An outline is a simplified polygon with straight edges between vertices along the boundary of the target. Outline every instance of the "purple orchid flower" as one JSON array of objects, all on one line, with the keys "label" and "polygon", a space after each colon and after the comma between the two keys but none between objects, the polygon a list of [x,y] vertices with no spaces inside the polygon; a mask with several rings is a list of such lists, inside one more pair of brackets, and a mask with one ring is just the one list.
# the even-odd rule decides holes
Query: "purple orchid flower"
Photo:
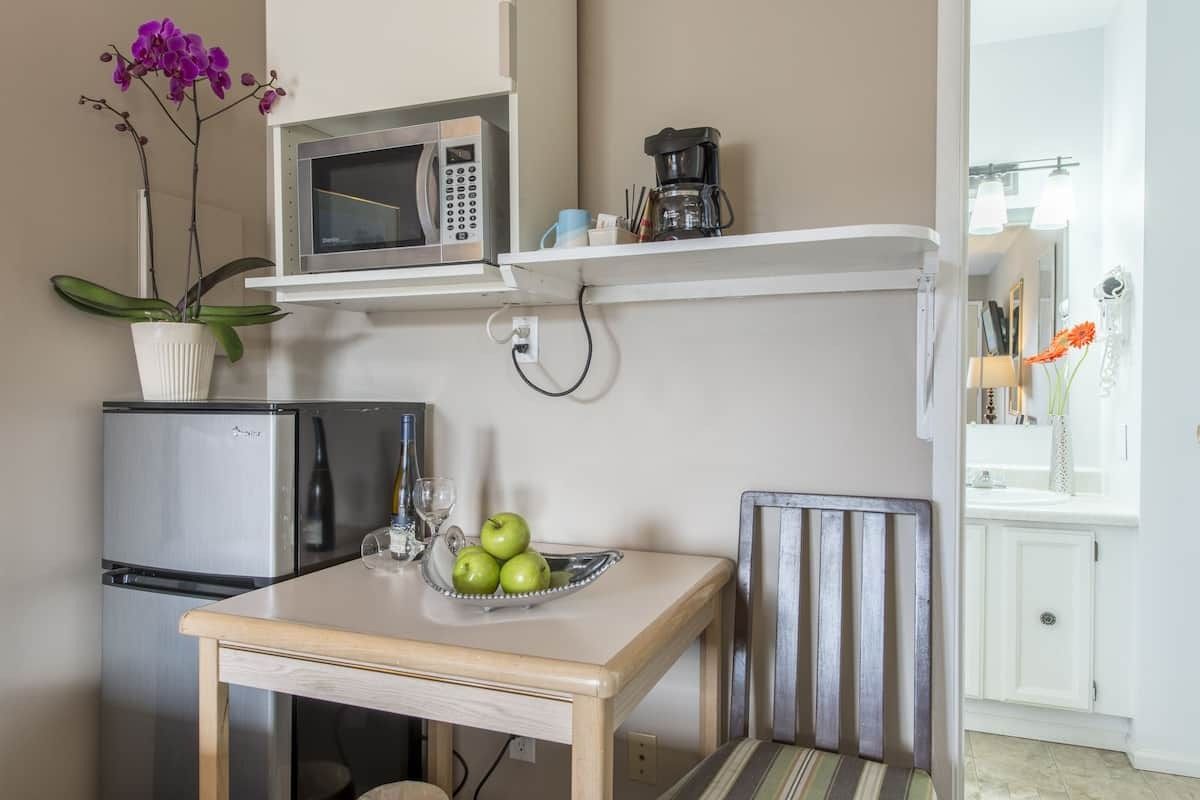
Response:
[{"label": "purple orchid flower", "polygon": [[243,72],[240,77],[240,83],[244,86],[253,86],[257,84],[257,80],[253,74],[248,72]]},{"label": "purple orchid flower", "polygon": [[127,91],[131,84],[133,77],[128,68],[128,63],[124,57],[118,56],[116,60],[117,64],[113,73],[113,80],[115,84],[120,86],[122,92]]},{"label": "purple orchid flower", "polygon": [[276,101],[278,95],[275,90],[268,89],[259,101],[258,108],[260,114],[267,115]]}]

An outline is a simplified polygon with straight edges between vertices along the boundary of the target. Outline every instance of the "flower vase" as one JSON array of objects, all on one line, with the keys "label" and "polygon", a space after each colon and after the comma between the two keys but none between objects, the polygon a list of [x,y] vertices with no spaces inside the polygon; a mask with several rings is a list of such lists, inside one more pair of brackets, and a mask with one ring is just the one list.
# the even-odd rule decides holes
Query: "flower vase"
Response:
[{"label": "flower vase", "polygon": [[212,370],[214,361],[216,342],[208,328],[203,324],[179,322],[138,322],[131,325],[135,352],[143,396],[145,401],[202,401],[208,398]]},{"label": "flower vase", "polygon": [[1052,432],[1049,489],[1054,492],[1071,495],[1075,494],[1075,478],[1073,448],[1068,417],[1060,414],[1050,414]]}]

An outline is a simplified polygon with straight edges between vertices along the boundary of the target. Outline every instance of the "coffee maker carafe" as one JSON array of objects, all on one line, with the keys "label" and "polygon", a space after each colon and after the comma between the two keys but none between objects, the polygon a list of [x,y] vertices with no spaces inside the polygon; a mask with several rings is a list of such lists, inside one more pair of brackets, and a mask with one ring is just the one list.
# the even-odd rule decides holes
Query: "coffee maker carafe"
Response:
[{"label": "coffee maker carafe", "polygon": [[[652,238],[657,241],[721,235],[734,221],[734,214],[728,196],[719,185],[719,150],[720,132],[711,126],[677,130],[669,127],[645,139],[644,152],[654,158],[657,184],[651,195]],[[722,201],[728,214],[727,219],[722,212]]]}]

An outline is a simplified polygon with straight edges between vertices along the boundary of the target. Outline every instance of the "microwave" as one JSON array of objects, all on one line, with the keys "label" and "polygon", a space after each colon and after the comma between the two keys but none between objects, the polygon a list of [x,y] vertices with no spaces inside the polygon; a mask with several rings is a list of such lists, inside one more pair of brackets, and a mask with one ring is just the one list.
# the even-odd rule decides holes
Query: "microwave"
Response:
[{"label": "microwave", "polygon": [[419,266],[482,261],[495,264],[498,254],[509,250],[508,152],[507,133],[479,116],[475,116],[298,143],[296,170],[300,269],[301,273]]}]

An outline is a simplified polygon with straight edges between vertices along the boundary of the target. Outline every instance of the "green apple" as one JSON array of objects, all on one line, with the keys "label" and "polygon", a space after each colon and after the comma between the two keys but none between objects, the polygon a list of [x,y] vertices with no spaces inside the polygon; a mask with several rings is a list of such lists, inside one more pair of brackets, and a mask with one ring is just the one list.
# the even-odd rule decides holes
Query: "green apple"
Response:
[{"label": "green apple", "polygon": [[494,593],[500,581],[500,564],[479,546],[464,548],[458,555],[452,571],[452,579],[456,591],[463,594],[480,595],[489,595]]},{"label": "green apple", "polygon": [[494,514],[484,522],[480,535],[482,546],[487,552],[500,561],[505,561],[525,552],[530,541],[530,530],[528,524],[520,515],[508,512]]},{"label": "green apple", "polygon": [[550,568],[544,557],[535,550],[527,550],[506,561],[500,570],[500,584],[506,594],[519,594],[543,590],[550,586]]},{"label": "green apple", "polygon": [[566,586],[570,583],[571,575],[567,570],[559,570],[551,572],[550,577],[550,588],[561,588]]}]

